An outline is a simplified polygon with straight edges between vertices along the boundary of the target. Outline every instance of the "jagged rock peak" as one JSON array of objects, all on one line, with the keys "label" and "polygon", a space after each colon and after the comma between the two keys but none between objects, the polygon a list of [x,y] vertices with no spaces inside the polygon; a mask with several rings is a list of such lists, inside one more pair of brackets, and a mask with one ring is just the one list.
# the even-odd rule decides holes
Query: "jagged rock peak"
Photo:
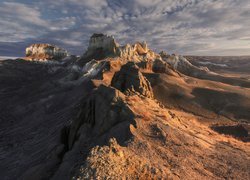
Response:
[{"label": "jagged rock peak", "polygon": [[138,93],[142,95],[150,98],[153,97],[153,93],[152,88],[150,83],[143,75],[140,71],[137,65],[133,62],[129,62],[127,63],[121,67],[120,71],[116,72],[112,80],[111,85],[112,86],[118,89],[128,95],[132,93]]},{"label": "jagged rock peak", "polygon": [[54,45],[48,44],[33,44],[26,48],[26,59],[29,60],[45,60],[60,59],[65,58],[67,55],[68,57],[68,52],[66,50]]}]

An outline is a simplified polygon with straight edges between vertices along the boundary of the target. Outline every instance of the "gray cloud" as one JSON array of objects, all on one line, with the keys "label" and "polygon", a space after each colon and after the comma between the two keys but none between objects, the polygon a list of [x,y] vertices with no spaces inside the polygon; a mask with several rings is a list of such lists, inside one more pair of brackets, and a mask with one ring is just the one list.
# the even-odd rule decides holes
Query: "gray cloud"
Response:
[{"label": "gray cloud", "polygon": [[122,44],[135,41],[146,40],[152,49],[163,50],[173,53],[203,55],[237,55],[250,54],[250,20],[250,2],[247,0],[143,0],[93,0],[89,1],[85,0],[61,0],[53,1],[47,0],[41,1],[19,0],[18,2],[14,1],[0,2],[0,11],[1,15],[0,24],[0,55],[10,55],[23,54],[19,51],[29,43],[44,42],[53,43],[61,46],[67,49],[74,54],[82,54],[88,43],[89,36],[93,33],[97,32],[101,32],[114,35],[118,41]]}]

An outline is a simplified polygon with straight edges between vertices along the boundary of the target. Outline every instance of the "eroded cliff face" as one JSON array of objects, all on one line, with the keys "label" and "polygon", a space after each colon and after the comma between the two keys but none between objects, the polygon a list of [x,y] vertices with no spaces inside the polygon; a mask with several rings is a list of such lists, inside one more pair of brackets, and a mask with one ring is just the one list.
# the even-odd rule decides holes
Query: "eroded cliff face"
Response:
[{"label": "eroded cliff face", "polygon": [[108,56],[111,57],[116,56],[117,54],[119,45],[116,42],[113,36],[110,36],[102,34],[93,34],[90,39],[89,41],[89,45],[87,51],[83,54],[84,59],[94,59],[99,60],[104,58]]},{"label": "eroded cliff face", "polygon": [[113,36],[110,36],[102,34],[93,34],[90,39],[88,48],[80,60],[80,64],[84,65],[86,63],[93,59],[98,60],[99,60],[110,57],[114,57],[121,58],[125,61],[132,61],[136,62],[145,61],[151,61],[157,58],[161,58],[159,54],[155,53],[151,50],[148,47],[148,46],[146,42],[137,42],[133,44],[127,44],[123,46],[120,46],[115,40]]},{"label": "eroded cliff face", "polygon": [[32,45],[26,48],[26,59],[29,60],[45,60],[60,59],[64,58],[68,55],[67,51],[63,49],[53,45],[47,44],[32,44]]}]

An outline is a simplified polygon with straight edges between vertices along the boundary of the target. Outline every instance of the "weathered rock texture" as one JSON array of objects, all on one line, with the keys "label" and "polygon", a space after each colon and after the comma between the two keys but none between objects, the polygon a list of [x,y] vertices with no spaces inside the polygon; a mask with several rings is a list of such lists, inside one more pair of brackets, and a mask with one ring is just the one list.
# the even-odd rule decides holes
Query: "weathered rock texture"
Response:
[{"label": "weathered rock texture", "polygon": [[32,60],[38,60],[42,59],[43,60],[60,59],[64,58],[68,55],[67,51],[63,49],[53,45],[47,44],[32,44],[32,45],[26,48],[26,55],[27,59]]},{"label": "weathered rock texture", "polygon": [[134,93],[132,92],[137,92],[142,95],[148,97],[153,97],[153,93],[152,88],[149,81],[143,76],[138,67],[139,66],[136,66],[134,62],[128,62],[127,64],[123,65],[120,71],[116,73],[115,74],[112,80],[111,85],[116,88],[127,94]]}]

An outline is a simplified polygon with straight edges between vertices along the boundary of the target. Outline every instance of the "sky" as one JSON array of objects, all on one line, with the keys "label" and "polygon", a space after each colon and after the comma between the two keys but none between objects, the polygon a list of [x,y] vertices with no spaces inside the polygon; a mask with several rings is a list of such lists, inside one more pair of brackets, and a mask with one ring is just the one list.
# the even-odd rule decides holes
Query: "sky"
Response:
[{"label": "sky", "polygon": [[163,50],[169,53],[174,53],[186,55],[250,55],[250,0],[52,0],[0,0],[0,56],[23,56],[27,46],[34,43],[47,43],[54,44],[66,49],[72,54],[79,55],[83,54],[88,45],[89,37],[94,33],[101,33],[113,35],[119,44],[132,43],[136,41],[146,41],[150,48],[158,52]]}]

